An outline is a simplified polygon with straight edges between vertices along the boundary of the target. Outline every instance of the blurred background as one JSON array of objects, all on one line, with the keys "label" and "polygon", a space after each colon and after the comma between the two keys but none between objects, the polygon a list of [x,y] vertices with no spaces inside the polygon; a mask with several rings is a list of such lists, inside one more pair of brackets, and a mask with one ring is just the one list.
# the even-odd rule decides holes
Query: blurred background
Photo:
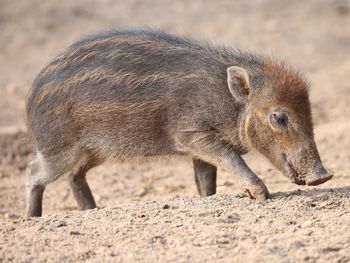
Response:
[{"label": "blurred background", "polygon": [[[25,96],[39,70],[47,63],[74,41],[85,35],[111,28],[150,26],[194,37],[205,38],[230,46],[273,55],[288,62],[302,71],[311,84],[311,95],[318,147],[326,166],[335,172],[337,176],[328,185],[339,186],[349,183],[350,149],[349,129],[350,77],[350,0],[317,0],[301,1],[279,0],[174,0],[15,0],[0,0],[0,187],[0,210],[20,213],[24,206],[24,171],[27,161],[32,158],[31,147],[25,142],[24,107]],[[195,195],[196,191],[190,162],[167,161],[162,164],[147,164],[139,166],[128,162],[96,168],[89,176],[100,205],[116,204],[121,197],[126,200],[164,198],[184,194]],[[258,173],[272,190],[292,190],[298,188],[289,183],[263,159],[258,159],[255,154],[254,159],[247,159],[254,171]],[[48,190],[46,203],[52,204],[45,211],[52,211],[77,207],[70,196],[67,184],[61,180]],[[227,193],[234,192],[236,186],[232,176],[224,172],[219,177],[219,192]]]},{"label": "blurred background", "polygon": [[[299,67],[312,82],[312,97],[314,102],[316,121],[329,120],[344,116],[346,107],[340,110],[340,104],[346,106],[346,96],[349,96],[350,50],[350,5],[348,0],[320,0],[300,1],[278,0],[225,0],[213,1],[207,0],[177,1],[161,0],[59,0],[0,0],[0,90],[3,97],[0,103],[0,130],[10,129],[10,127],[23,126],[23,98],[39,70],[62,50],[74,41],[85,35],[111,28],[136,27],[145,25],[195,37],[206,38],[235,47],[272,54]],[[321,100],[327,98],[326,102]]]},{"label": "blurred background", "polygon": [[[85,260],[92,262],[134,262],[135,257],[148,262],[159,261],[161,254],[174,261],[197,262],[349,262],[350,135],[350,0],[159,0],[0,0],[0,262],[75,262]],[[106,163],[89,171],[87,177],[98,206],[107,208],[76,213],[77,207],[64,176],[46,188],[43,205],[44,218],[27,220],[20,218],[25,209],[25,169],[28,162],[34,158],[32,146],[26,138],[24,115],[25,96],[38,72],[59,53],[82,36],[106,29],[143,26],[156,27],[170,32],[208,39],[218,43],[275,56],[300,69],[311,84],[311,97],[315,127],[315,137],[324,165],[335,174],[333,179],[318,187],[294,186],[255,151],[244,157],[250,167],[264,181],[274,198],[263,204],[235,195],[241,191],[234,176],[226,171],[219,169],[217,195],[209,198],[198,198],[191,161],[174,159],[140,163],[130,160]],[[131,202],[135,200],[152,200],[148,202]]]}]

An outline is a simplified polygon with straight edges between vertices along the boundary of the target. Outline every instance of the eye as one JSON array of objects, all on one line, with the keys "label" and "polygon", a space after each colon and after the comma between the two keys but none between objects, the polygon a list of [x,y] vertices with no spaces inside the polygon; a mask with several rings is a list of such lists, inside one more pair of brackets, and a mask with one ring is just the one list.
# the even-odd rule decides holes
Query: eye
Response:
[{"label": "eye", "polygon": [[281,112],[273,112],[270,116],[270,121],[273,125],[277,125],[281,127],[287,127],[288,123],[288,117],[285,113]]}]

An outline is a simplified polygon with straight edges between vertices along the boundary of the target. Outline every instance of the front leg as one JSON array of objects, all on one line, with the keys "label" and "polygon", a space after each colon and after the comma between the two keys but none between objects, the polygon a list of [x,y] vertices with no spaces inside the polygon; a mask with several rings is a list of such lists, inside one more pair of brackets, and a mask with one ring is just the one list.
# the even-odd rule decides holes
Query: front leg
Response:
[{"label": "front leg", "polygon": [[196,158],[194,158],[193,161],[194,175],[195,173],[195,180],[199,194],[203,197],[213,195],[216,193],[216,184],[217,172],[217,168],[209,163],[206,162]]},{"label": "front leg", "polygon": [[187,150],[191,154],[216,166],[220,166],[229,170],[237,177],[244,191],[252,198],[259,200],[265,200],[269,197],[269,192],[264,184],[251,170],[240,156],[233,148],[231,144],[219,139],[215,133],[209,133],[196,132],[191,134],[185,133],[180,136],[179,141]]}]

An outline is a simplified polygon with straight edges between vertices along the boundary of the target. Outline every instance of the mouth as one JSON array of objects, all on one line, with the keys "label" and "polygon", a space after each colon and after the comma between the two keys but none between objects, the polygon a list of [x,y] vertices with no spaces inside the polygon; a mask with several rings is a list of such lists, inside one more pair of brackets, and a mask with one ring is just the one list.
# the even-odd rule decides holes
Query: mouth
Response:
[{"label": "mouth", "polygon": [[287,157],[285,153],[282,154],[285,166],[286,171],[287,169],[288,174],[292,181],[294,183],[298,185],[306,185],[306,181],[304,177],[305,177],[306,174],[299,174],[293,165],[293,163],[287,159]]},{"label": "mouth", "polygon": [[318,162],[315,167],[315,171],[312,173],[308,175],[307,173],[299,173],[291,161],[287,158],[286,154],[283,153],[282,155],[284,162],[285,169],[287,172],[293,183],[297,184],[298,185],[303,185],[314,186],[322,184],[327,181],[331,179],[333,175],[328,173],[324,168],[321,162]]}]

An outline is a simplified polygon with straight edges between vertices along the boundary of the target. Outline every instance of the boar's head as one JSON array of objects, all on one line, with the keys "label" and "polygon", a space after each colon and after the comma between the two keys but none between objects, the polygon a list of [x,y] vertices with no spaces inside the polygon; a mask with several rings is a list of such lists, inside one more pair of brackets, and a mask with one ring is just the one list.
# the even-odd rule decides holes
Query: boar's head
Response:
[{"label": "boar's head", "polygon": [[[325,182],[332,178],[323,166],[314,139],[313,127],[309,97],[307,84],[298,72],[297,73],[278,62],[270,60],[264,63],[263,69],[258,73],[250,73],[242,67],[232,66],[227,69],[228,85],[233,97],[244,104],[245,111],[240,137],[244,139],[247,145],[256,149],[268,158],[272,163],[276,167],[281,171],[295,183],[302,185],[317,185]],[[258,81],[250,81],[253,74],[257,77]]]}]

